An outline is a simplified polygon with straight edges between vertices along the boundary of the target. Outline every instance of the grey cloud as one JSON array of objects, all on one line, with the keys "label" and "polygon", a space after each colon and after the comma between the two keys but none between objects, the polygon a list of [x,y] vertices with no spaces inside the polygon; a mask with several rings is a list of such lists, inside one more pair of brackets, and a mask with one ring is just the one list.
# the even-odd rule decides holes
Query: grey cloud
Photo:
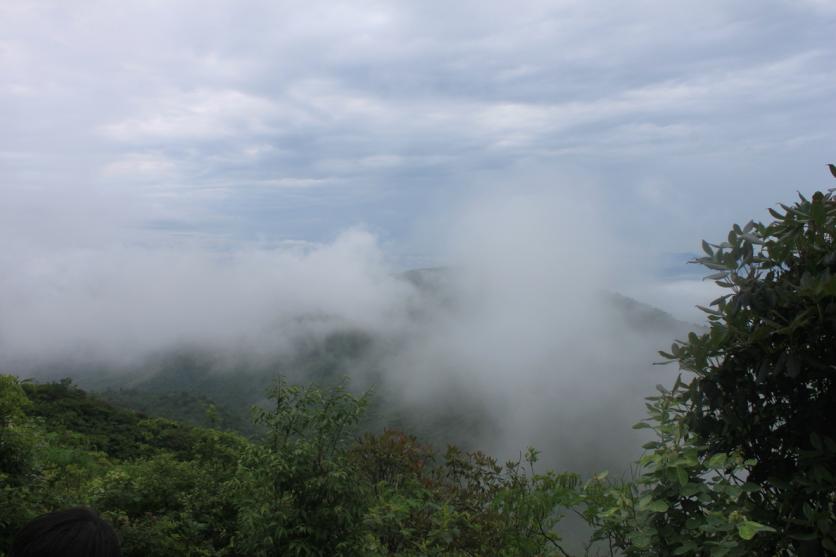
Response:
[{"label": "grey cloud", "polygon": [[[133,187],[134,204],[151,211],[162,188],[193,196],[192,211],[219,211],[219,206],[205,204],[198,189],[224,190],[232,206],[245,206],[253,183],[341,185],[349,189],[409,187],[424,175],[438,176],[446,189],[457,189],[461,174],[476,168],[517,169],[519,162],[582,170],[588,177],[610,183],[645,180],[661,156],[690,171],[696,159],[747,180],[753,176],[715,155],[733,150],[742,158],[762,156],[776,164],[820,159],[816,147],[834,138],[827,122],[836,85],[831,74],[821,70],[833,55],[827,29],[833,14],[823,2],[789,3],[703,2],[674,7],[662,2],[527,2],[522,5],[472,3],[411,5],[374,2],[205,5],[186,1],[165,5],[123,3],[118,7],[84,5],[70,10],[47,4],[7,2],[0,60],[8,84],[0,93],[0,110],[8,124],[0,136],[1,150],[27,156],[7,161],[0,175],[6,197],[24,187],[59,188],[97,181],[110,187]],[[246,225],[243,215],[228,211],[222,217],[232,234]],[[700,204],[695,186],[683,184],[689,202]],[[395,195],[393,210],[416,219]],[[779,193],[783,185],[773,180],[760,188]],[[143,190],[128,174],[155,185]],[[377,215],[360,212],[362,220],[374,224]],[[621,174],[605,167],[613,161],[621,165]],[[625,165],[644,169],[624,175]]]}]

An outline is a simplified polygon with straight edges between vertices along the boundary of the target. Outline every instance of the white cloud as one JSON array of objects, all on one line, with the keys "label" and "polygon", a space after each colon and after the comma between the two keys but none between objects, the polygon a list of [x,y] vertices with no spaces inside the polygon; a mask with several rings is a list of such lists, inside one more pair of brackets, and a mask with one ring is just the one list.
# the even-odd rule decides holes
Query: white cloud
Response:
[{"label": "white cloud", "polygon": [[333,185],[339,181],[327,178],[306,178],[280,177],[282,178],[267,179],[245,184],[258,187],[271,188],[288,188],[292,189],[299,188],[309,188],[327,185]]},{"label": "white cloud", "polygon": [[694,279],[673,279],[628,287],[624,290],[631,295],[659,307],[663,307],[678,319],[697,324],[706,324],[706,314],[697,308],[697,305],[708,306],[711,301],[728,292],[715,284],[714,281]]},{"label": "white cloud", "polygon": [[41,360],[82,353],[112,361],[129,360],[181,342],[195,342],[219,348],[237,348],[236,343],[259,351],[289,340],[298,318],[311,315],[328,317],[327,327],[360,327],[373,332],[384,326],[389,313],[396,310],[406,287],[391,277],[375,239],[363,230],[348,230],[328,245],[284,245],[279,249],[219,254],[193,247],[175,251],[132,248],[74,250],[46,258],[34,253],[4,254],[3,267],[15,266],[16,272],[0,275],[0,300],[6,309],[0,321],[0,344],[6,362]]},{"label": "white cloud", "polygon": [[176,163],[166,156],[150,153],[131,153],[109,163],[104,166],[101,173],[107,178],[134,178],[158,179],[172,176],[176,168]]},{"label": "white cloud", "polygon": [[[192,0],[65,5],[11,1],[2,3],[0,69],[6,78],[0,88],[0,153],[28,153],[26,157],[5,157],[0,173],[0,192],[6,205],[24,211],[17,237],[35,236],[45,212],[20,192],[38,190],[57,201],[40,203],[71,214],[83,214],[100,187],[130,199],[119,198],[106,225],[136,231],[173,213],[202,233],[244,243],[253,239],[324,238],[359,221],[398,237],[391,243],[408,250],[410,230],[449,201],[479,192],[478,183],[514,182],[524,189],[533,174],[557,176],[566,170],[611,189],[604,203],[627,235],[650,250],[687,249],[685,238],[727,226],[726,220],[786,198],[794,188],[814,181],[835,139],[832,125],[836,77],[825,69],[835,54],[824,1],[700,2],[527,1],[516,4],[431,1],[413,4],[360,0],[348,2],[301,1],[206,4]],[[699,226],[649,195],[624,198],[640,183],[669,183],[678,205],[701,215]],[[708,192],[723,192],[727,203],[718,209]],[[149,231],[155,242],[164,236],[159,226]],[[645,223],[653,221],[667,233],[657,234]]]},{"label": "white cloud", "polygon": [[101,126],[102,131],[108,136],[121,141],[129,142],[170,141],[174,140],[203,141],[235,136],[259,135],[273,131],[273,123],[282,116],[274,103],[269,100],[236,90],[199,90],[194,92],[169,94],[142,103],[139,115]]}]

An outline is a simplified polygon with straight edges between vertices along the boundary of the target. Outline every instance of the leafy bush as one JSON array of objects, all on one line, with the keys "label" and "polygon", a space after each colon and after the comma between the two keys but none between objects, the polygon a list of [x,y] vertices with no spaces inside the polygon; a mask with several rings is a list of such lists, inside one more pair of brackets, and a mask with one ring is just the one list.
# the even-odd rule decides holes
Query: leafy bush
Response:
[{"label": "leafy bush", "polygon": [[362,536],[361,528],[366,498],[365,487],[357,481],[357,472],[346,451],[354,436],[353,427],[359,422],[366,404],[366,397],[354,397],[341,385],[327,391],[313,386],[290,386],[280,378],[267,393],[273,405],[271,410],[255,408],[255,421],[268,427],[264,444],[248,446],[241,456],[238,473],[229,486],[230,496],[235,498],[238,514],[238,533],[233,542],[235,552],[255,556],[306,555],[355,555]]},{"label": "leafy bush", "polygon": [[599,536],[609,538],[628,555],[822,555],[836,552],[836,444],[833,433],[836,411],[836,206],[832,193],[817,192],[791,206],[781,205],[782,212],[769,210],[775,220],[767,225],[751,222],[743,227],[735,225],[723,243],[702,243],[706,255],[695,260],[715,272],[709,277],[729,292],[702,309],[707,313],[711,329],[701,336],[691,332],[687,341],[678,341],[662,356],[678,363],[691,379],[678,379],[671,392],[659,386],[660,395],[648,399],[649,419],[636,427],[651,427],[659,439],[644,446],[649,451],[639,462],[642,472],[637,482],[615,487],[599,501],[600,509],[593,519],[600,528]]}]

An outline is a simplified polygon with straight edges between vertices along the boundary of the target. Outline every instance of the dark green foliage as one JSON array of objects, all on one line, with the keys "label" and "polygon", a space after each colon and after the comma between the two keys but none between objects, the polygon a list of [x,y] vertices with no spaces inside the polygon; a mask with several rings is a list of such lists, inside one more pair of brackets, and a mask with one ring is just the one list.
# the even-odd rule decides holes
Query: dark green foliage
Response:
[{"label": "dark green foliage", "polygon": [[32,453],[32,438],[27,433],[25,411],[30,407],[30,403],[17,379],[11,376],[0,376],[0,475],[17,480],[23,478],[31,465]]},{"label": "dark green foliage", "polygon": [[[21,385],[14,377],[1,376],[0,393],[6,465],[0,479],[0,552],[20,525],[40,513],[75,505],[92,505],[114,524],[122,539],[125,556],[404,555],[559,555],[559,538],[553,530],[560,517],[553,510],[575,492],[575,475],[536,475],[518,462],[500,466],[486,455],[449,448],[443,458],[405,434],[389,431],[377,436],[356,434],[368,398],[354,396],[341,385],[328,388],[290,386],[280,379],[268,393],[272,407],[254,409],[256,422],[264,428],[264,438],[256,443],[233,434],[193,427],[116,408],[66,382]],[[526,465],[533,466],[537,453],[529,452]],[[8,443],[13,434],[23,436],[19,444]]]},{"label": "dark green foliage", "polygon": [[833,367],[836,362],[836,205],[830,194],[815,193],[811,202],[803,198],[793,207],[783,206],[785,213],[773,212],[776,220],[767,226],[753,223],[730,231],[729,242],[716,247],[698,262],[713,268],[722,268],[717,280],[733,292],[717,300],[708,311],[713,333],[690,341],[677,352],[683,367],[697,374],[684,399],[693,407],[689,425],[714,451],[741,450],[745,456],[758,460],[751,470],[750,479],[761,484],[790,481],[799,474],[807,474],[816,457],[802,452],[818,453],[824,437],[832,434],[832,424],[836,414],[836,392]]},{"label": "dark green foliage", "polygon": [[27,467],[3,470],[0,479],[0,556],[16,530],[28,520],[42,513],[74,505],[92,505],[113,522],[124,539],[123,550],[126,556],[155,555],[220,555],[220,549],[228,545],[236,511],[220,496],[218,488],[235,473],[240,452],[247,442],[235,435],[196,428],[161,419],[150,419],[136,413],[114,407],[80,390],[67,381],[42,385],[27,383],[20,384],[12,376],[0,376],[0,409],[6,417],[0,439],[6,439],[9,432],[24,436],[25,443],[4,446],[3,457],[26,460]]},{"label": "dark green foliage", "polygon": [[706,256],[697,261],[719,271],[716,282],[732,291],[706,308],[712,328],[709,334],[692,338],[677,348],[676,355],[683,369],[694,372],[695,378],[677,399],[688,409],[687,424],[708,453],[737,452],[753,463],[746,467],[748,481],[761,488],[750,495],[754,504],[752,518],[775,527],[776,533],[762,537],[771,541],[763,552],[801,550],[821,552],[823,546],[836,554],[836,529],[833,525],[836,497],[836,437],[833,433],[836,420],[836,202],[830,193],[816,192],[809,200],[802,196],[794,206],[781,205],[782,211],[770,211],[775,220],[767,225],[753,223],[732,229],[726,243],[708,247]]},{"label": "dark green foliage", "polygon": [[372,504],[366,516],[367,538],[366,555],[435,555],[456,556],[479,555],[561,555],[560,538],[553,529],[560,519],[555,508],[573,498],[579,479],[573,474],[534,475],[535,450],[526,454],[527,472],[519,461],[501,466],[492,458],[478,452],[465,452],[451,446],[441,459],[430,447],[421,445],[414,437],[389,429],[380,436],[366,435],[351,451],[364,479],[373,488]]},{"label": "dark green foliage", "polygon": [[746,481],[746,471],[755,461],[744,459],[738,452],[708,454],[685,423],[685,414],[674,396],[682,386],[678,383],[672,392],[663,391],[648,402],[649,418],[638,427],[652,427],[659,439],[645,444],[647,451],[639,461],[639,475],[631,481],[607,485],[601,482],[590,482],[586,487],[582,498],[587,519],[597,528],[596,537],[629,556],[679,555],[725,557],[756,555],[775,555],[772,549],[766,549],[771,540],[763,533],[776,531],[771,526],[754,520],[759,510],[752,496],[761,490],[758,485]]},{"label": "dark green foliage", "polygon": [[689,375],[687,380],[678,379],[670,392],[659,385],[659,395],[648,398],[649,419],[635,427],[653,428],[659,440],[647,444],[636,481],[588,492],[589,519],[599,527],[598,534],[629,555],[816,556],[836,553],[836,438],[833,434],[836,412],[836,202],[831,193],[817,192],[792,206],[781,205],[782,211],[769,211],[775,220],[767,225],[751,222],[744,227],[734,226],[723,243],[702,243],[706,255],[695,261],[714,271],[710,277],[729,292],[702,309],[708,314],[710,330],[674,344],[663,356],[678,363]]},{"label": "dark green foliage", "polygon": [[358,423],[366,403],[363,397],[357,398],[340,386],[328,391],[313,387],[289,386],[279,379],[267,393],[273,406],[271,410],[255,409],[255,420],[268,428],[264,444],[250,446],[241,456],[239,473],[230,487],[231,493],[238,501],[238,520],[239,532],[234,541],[235,550],[253,556],[310,555],[355,555],[362,533],[360,528],[365,508],[364,486],[356,480],[356,470],[347,457],[346,449],[353,438],[353,428]]},{"label": "dark green foliage", "polygon": [[[327,335],[323,338],[298,338],[288,355],[263,359],[212,351],[195,347],[184,347],[148,358],[142,365],[129,369],[85,374],[86,384],[100,392],[101,398],[121,407],[129,408],[151,416],[167,418],[195,425],[237,431],[251,437],[260,432],[251,419],[249,410],[252,404],[261,403],[274,377],[280,375],[304,379],[307,384],[334,384],[356,363],[366,357],[372,340],[361,332],[347,330]],[[126,375],[132,378],[132,387],[126,388],[123,384]],[[43,370],[43,374],[56,376],[57,370]]]},{"label": "dark green foliage", "polygon": [[234,528],[235,509],[217,489],[235,473],[235,467],[201,459],[192,461],[181,461],[168,454],[164,453],[154,457],[122,464],[111,468],[107,473],[91,482],[89,488],[92,504],[106,512],[123,535],[126,554],[156,556],[177,555],[222,555],[220,550],[228,545]]},{"label": "dark green foliage", "polygon": [[0,510],[0,548],[8,547],[11,541],[11,535],[19,524],[17,516],[30,517],[28,512],[33,503],[27,485],[31,478],[34,465],[35,438],[27,422],[25,411],[30,404],[21,387],[17,378],[10,376],[0,376]]},{"label": "dark green foliage", "polygon": [[167,392],[159,392],[134,388],[132,389],[111,389],[97,394],[104,400],[116,406],[131,409],[145,415],[165,418],[201,427],[210,427],[223,430],[239,432],[252,435],[256,432],[250,419],[241,412],[234,412],[229,409],[228,402],[221,404],[215,402],[206,396],[193,394],[185,391]]},{"label": "dark green foliage", "polygon": [[[120,460],[151,456],[167,450],[182,459],[191,459],[201,456],[199,452],[201,445],[210,434],[205,430],[162,418],[149,418],[136,412],[114,406],[78,388],[68,379],[55,383],[40,384],[23,383],[23,388],[28,398],[32,403],[28,411],[30,416],[43,419],[51,430],[75,433],[81,437],[85,449],[106,453],[109,457]],[[228,436],[231,440],[236,436]]]}]

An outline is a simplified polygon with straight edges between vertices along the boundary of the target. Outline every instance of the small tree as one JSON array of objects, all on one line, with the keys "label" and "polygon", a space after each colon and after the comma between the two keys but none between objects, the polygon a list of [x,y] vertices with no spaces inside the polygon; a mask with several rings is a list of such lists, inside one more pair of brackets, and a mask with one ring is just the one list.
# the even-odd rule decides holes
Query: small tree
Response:
[{"label": "small tree", "polygon": [[609,492],[611,508],[596,515],[601,535],[612,539],[629,554],[676,555],[836,555],[836,425],[836,201],[831,192],[801,198],[794,206],[781,205],[782,211],[769,210],[775,221],[734,226],[723,243],[702,243],[705,255],[694,261],[714,271],[709,277],[728,292],[701,309],[707,313],[710,327],[706,334],[690,334],[687,341],[678,341],[662,356],[677,363],[688,374],[685,381],[678,379],[671,392],[659,386],[660,394],[649,399],[650,417],[636,427],[653,427],[660,439],[647,444],[638,482]]},{"label": "small tree", "polygon": [[10,543],[14,532],[37,512],[31,487],[34,466],[34,453],[36,438],[25,412],[31,404],[16,377],[8,375],[0,375],[0,548],[6,548]]},{"label": "small tree", "polygon": [[255,420],[267,428],[265,445],[252,445],[242,453],[236,478],[227,485],[228,493],[238,509],[238,534],[233,543],[235,553],[263,557],[286,555],[356,555],[362,540],[362,520],[367,504],[366,486],[356,480],[359,474],[355,465],[348,457],[347,448],[353,441],[356,427],[367,405],[367,397],[355,397],[341,385],[328,390],[317,387],[289,385],[280,377],[267,393],[273,404],[270,410],[255,408]]}]

